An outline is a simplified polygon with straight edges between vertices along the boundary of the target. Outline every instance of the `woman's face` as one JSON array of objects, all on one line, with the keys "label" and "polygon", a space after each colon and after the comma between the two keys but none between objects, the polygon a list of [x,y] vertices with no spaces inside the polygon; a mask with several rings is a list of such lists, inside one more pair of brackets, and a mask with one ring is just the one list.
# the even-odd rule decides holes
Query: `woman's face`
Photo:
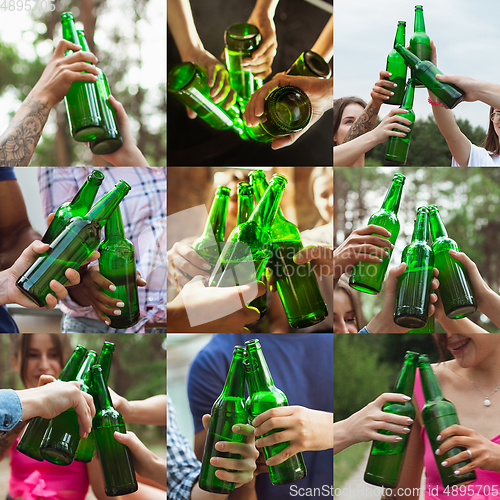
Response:
[{"label": "woman's face", "polygon": [[447,347],[455,358],[460,367],[465,368],[473,367],[490,362],[497,363],[500,352],[500,335],[476,334],[447,334]]},{"label": "woman's face", "polygon": [[[493,122],[493,127],[496,134],[498,139],[500,139],[500,121],[498,122]],[[497,113],[496,112],[500,113],[500,109],[496,108],[493,111],[493,113]]]},{"label": "woman's face", "polygon": [[[49,334],[35,334],[30,337],[30,344],[25,362],[25,381],[28,388],[33,388],[38,386],[39,377],[43,374],[47,374],[57,378],[62,370],[59,360],[58,352]],[[20,360],[13,358],[14,367],[20,374]]]},{"label": "woman's face", "polygon": [[333,325],[333,333],[357,333],[359,329],[358,328],[357,322],[352,302],[348,294],[342,290],[334,290],[334,305],[333,314],[334,318]]},{"label": "woman's face", "polygon": [[334,142],[338,145],[342,144],[346,135],[355,121],[361,114],[364,108],[358,104],[348,104],[344,109],[339,127],[337,131],[334,136]]},{"label": "woman's face", "polygon": [[322,218],[327,222],[333,221],[333,171],[332,173],[332,177],[325,175],[317,178],[314,183],[313,187],[314,201],[317,208]]}]

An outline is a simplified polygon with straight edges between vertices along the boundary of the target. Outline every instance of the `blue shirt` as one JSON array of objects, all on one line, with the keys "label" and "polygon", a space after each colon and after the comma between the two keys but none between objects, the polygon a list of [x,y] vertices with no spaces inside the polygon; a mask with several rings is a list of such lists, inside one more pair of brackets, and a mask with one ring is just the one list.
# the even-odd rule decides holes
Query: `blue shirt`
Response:
[{"label": "blue shirt", "polygon": [[[275,384],[287,397],[290,406],[295,405],[322,411],[333,412],[333,334],[315,334],[260,334],[258,338]],[[256,338],[256,334],[217,334],[198,354],[191,365],[188,380],[188,394],[196,432],[203,430],[202,419],[203,414],[210,414],[213,403],[221,393],[232,358],[234,345],[244,345],[245,341]],[[333,450],[303,452],[308,472],[307,477],[292,485],[273,486],[267,473],[258,475],[256,481],[257,498],[264,500],[289,500],[293,492],[292,488],[321,488],[325,485],[331,487],[333,483]]]},{"label": "blue shirt", "polygon": [[15,391],[11,389],[0,389],[0,435],[11,430],[21,422],[22,412],[22,405],[19,397]]}]

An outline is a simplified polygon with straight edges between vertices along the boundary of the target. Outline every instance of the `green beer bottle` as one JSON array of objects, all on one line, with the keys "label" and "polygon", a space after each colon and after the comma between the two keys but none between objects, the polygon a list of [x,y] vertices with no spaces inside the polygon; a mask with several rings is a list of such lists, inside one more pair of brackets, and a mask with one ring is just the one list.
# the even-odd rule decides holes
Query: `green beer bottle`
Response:
[{"label": "green beer bottle", "polygon": [[403,251],[401,262],[407,264],[404,274],[398,278],[398,282],[394,320],[397,325],[407,328],[423,328],[427,323],[431,289],[431,282],[433,277],[434,257],[432,250],[429,245],[428,214],[427,207],[418,207],[417,216],[411,242]]},{"label": "green beer bottle", "polygon": [[454,405],[443,397],[439,383],[434,373],[426,355],[419,356],[419,368],[423,392],[425,399],[425,403],[422,409],[422,417],[425,428],[436,463],[443,487],[467,484],[477,479],[474,470],[458,476],[453,472],[470,463],[470,459],[461,462],[444,468],[440,463],[450,458],[465,450],[465,448],[459,447],[455,447],[451,449],[443,454],[437,455],[435,453],[442,443],[436,440],[437,436],[445,429],[452,425],[459,424],[459,422]]},{"label": "green beer bottle", "polygon": [[[425,26],[423,14],[423,6],[417,5],[415,8],[414,29],[414,33],[410,40],[410,51],[423,61],[431,61],[431,54],[430,39],[425,30]],[[424,85],[419,82],[417,77],[416,87],[424,87]],[[413,70],[412,71],[412,78],[415,77]],[[406,45],[401,42],[397,42],[404,46]]]},{"label": "green beer bottle", "polygon": [[245,370],[243,362],[246,355],[245,347],[234,346],[233,357],[222,392],[212,406],[210,425],[206,438],[199,481],[200,488],[206,491],[221,494],[228,494],[234,490],[235,483],[222,480],[216,477],[215,472],[221,469],[211,465],[209,460],[213,457],[232,458],[241,458],[241,456],[225,452],[220,452],[215,449],[215,444],[220,441],[237,442],[244,442],[244,435],[233,433],[232,426],[239,424],[246,424],[248,417],[245,406]]},{"label": "green beer bottle", "polygon": [[257,126],[251,127],[245,127],[247,135],[252,139],[258,142],[270,142],[277,137],[297,132],[306,127],[312,116],[312,107],[307,94],[297,87],[291,86],[284,86],[276,89],[265,99],[264,113],[260,118],[260,122]]},{"label": "green beer bottle", "polygon": [[277,212],[287,181],[285,176],[274,176],[269,186],[248,221],[233,230],[215,267],[210,278],[210,286],[226,286],[243,285],[259,280],[272,253],[272,238],[270,233],[271,227]]},{"label": "green beer bottle", "polygon": [[[273,245],[270,266],[276,281],[276,286],[290,325],[294,328],[305,328],[320,322],[328,315],[328,310],[320,291],[316,277],[310,263],[297,265],[292,258],[303,246],[298,228],[284,217],[282,212],[279,208],[271,228],[271,233]],[[259,169],[249,174],[253,186],[257,201],[262,197],[268,185],[264,172]]]},{"label": "green beer bottle", "polygon": [[99,272],[116,286],[116,290],[103,289],[104,293],[110,297],[118,299],[126,305],[120,309],[122,313],[118,316],[112,315],[108,316],[111,328],[120,329],[128,328],[138,323],[140,316],[140,312],[138,296],[135,254],[132,242],[126,239],[121,214],[119,205],[110,216],[105,225],[105,237],[99,248]]},{"label": "green beer bottle", "polygon": [[257,27],[251,24],[243,23],[230,26],[224,33],[225,41],[225,58],[231,86],[234,89],[243,108],[249,100],[251,96],[262,84],[262,80],[255,77],[251,71],[245,70],[242,66],[242,61],[244,58],[251,57],[252,53],[257,49],[261,42],[262,37]]},{"label": "green beer bottle", "polygon": [[396,44],[396,49],[402,56],[405,60],[406,64],[413,70],[412,77],[417,79],[422,83],[439,99],[451,109],[452,109],[462,101],[465,95],[463,90],[453,84],[441,82],[436,78],[436,74],[443,74],[436,66],[429,61],[422,61],[415,55],[400,44]]},{"label": "green beer bottle", "polygon": [[21,276],[16,283],[17,288],[39,306],[45,307],[47,294],[54,293],[50,288],[50,283],[53,279],[64,285],[68,280],[65,275],[66,269],[71,268],[77,270],[99,245],[102,227],[118,205],[131,188],[125,181],[121,180],[111,191],[92,207],[85,217],[75,217],[51,244],[47,252],[39,256],[35,262]]},{"label": "green beer bottle", "polygon": [[64,203],[58,208],[52,221],[42,239],[42,243],[52,243],[72,218],[77,216],[81,217],[85,216],[92,206],[98,190],[104,179],[104,174],[98,170],[94,170],[88,177],[84,184],[76,194],[72,201]]},{"label": "green beer bottle", "polygon": [[[412,108],[414,99],[415,82],[412,78],[408,82],[401,106],[401,109],[407,110],[407,113],[398,113],[405,118],[411,121],[410,125],[404,125],[410,127],[410,130],[405,137],[401,137],[391,136],[389,139],[385,159],[390,165],[404,165],[407,159],[410,143],[413,125],[415,120],[415,114]],[[400,131],[397,128],[392,130]]]},{"label": "green beer bottle", "polygon": [[390,72],[393,75],[385,79],[397,84],[397,86],[391,90],[395,93],[388,100],[384,101],[385,104],[396,105],[400,106],[403,100],[406,83],[407,67],[405,62],[401,55],[394,48],[397,43],[398,43],[405,47],[405,37],[406,21],[398,21],[398,25],[393,48],[387,56],[386,71]]},{"label": "green beer bottle", "polygon": [[211,266],[211,271],[214,268],[224,247],[224,240],[227,214],[230,192],[230,188],[223,186],[218,186],[203,233],[193,244],[192,248]]},{"label": "green beer bottle", "polygon": [[310,51],[303,52],[286,72],[287,75],[309,76],[323,79],[327,79],[331,77],[331,71],[330,67],[323,57],[316,53],[309,50]]},{"label": "green beer bottle", "polygon": [[[367,483],[379,486],[391,487],[396,487],[402,467],[408,441],[409,434],[404,434],[401,441],[394,443],[389,443],[375,440],[373,442],[367,465],[365,470],[364,479]],[[412,398],[419,353],[407,351],[405,357],[404,364],[400,372],[395,386],[392,392],[406,395]],[[405,416],[414,420],[416,412],[411,400],[405,403],[389,402],[384,405],[382,410],[388,413]],[[394,435],[394,433],[386,430],[379,430],[379,434],[390,435]]]},{"label": "green beer bottle", "polygon": [[[391,233],[391,237],[387,238],[394,246],[400,229],[400,225],[397,215],[400,203],[403,188],[405,180],[405,176],[401,174],[395,174],[390,188],[386,195],[381,209],[370,217],[368,224],[373,224],[383,227]],[[355,266],[350,277],[349,283],[352,288],[370,294],[378,294],[382,286],[385,276],[392,254],[392,250],[387,250],[390,254],[386,257],[382,257],[382,262],[378,263],[358,262]]]},{"label": "green beer bottle", "polygon": [[[122,138],[117,125],[117,120],[115,111],[109,102],[110,92],[108,82],[106,76],[102,70],[97,67],[98,73],[96,85],[97,89],[96,95],[97,95],[102,122],[102,125],[105,130],[105,134],[101,137],[90,142],[90,148],[93,153],[97,155],[110,154],[118,150],[123,144]],[[78,39],[83,51],[90,52],[90,50],[83,30],[77,30]]]},{"label": "green beer bottle", "polygon": [[137,491],[138,485],[129,448],[117,441],[114,436],[114,432],[126,433],[126,428],[122,415],[113,407],[109,391],[104,380],[101,367],[97,365],[91,368],[89,378],[89,385],[94,401],[96,412],[92,422],[95,443],[104,482],[106,496],[113,496],[126,495]]},{"label": "green beer bottle", "polygon": [[215,104],[210,95],[210,88],[207,83],[207,75],[205,70],[198,66],[190,62],[184,62],[172,69],[168,74],[168,91],[173,95],[184,105],[196,112],[198,116],[208,123],[211,127],[222,130],[231,129],[239,135],[243,139],[248,139],[245,130],[239,107],[235,104],[227,110],[223,107],[223,103]]},{"label": "green beer bottle", "polygon": [[[238,198],[237,213],[237,221],[236,225],[238,226],[248,221],[254,209],[254,196],[253,187],[247,182],[239,182],[237,189]],[[266,294],[265,294],[253,300],[249,305],[258,309],[260,313],[260,319],[265,315],[267,307],[267,301]],[[265,283],[267,289],[267,282],[265,278],[265,273],[263,273],[260,280]]]},{"label": "green beer bottle", "polygon": [[[262,413],[272,408],[288,406],[288,402],[284,393],[275,387],[272,377],[264,357],[260,344],[258,340],[250,340],[245,343],[248,359],[247,377],[250,396],[247,401],[247,409],[250,422]],[[301,453],[299,452],[278,465],[269,466],[269,474],[271,482],[275,485],[280,485],[292,483],[304,478],[308,473]],[[266,460],[276,455],[289,446],[289,441],[265,447],[264,452]],[[285,429],[274,429],[262,437],[279,432]]]},{"label": "green beer bottle", "polygon": [[103,377],[107,386],[109,378],[115,346],[114,343],[109,342],[105,341],[101,350],[98,360],[96,364],[97,365],[101,366]]},{"label": "green beer bottle", "polygon": [[[75,140],[82,142],[87,142],[104,136],[105,132],[102,122],[96,90],[94,83],[77,81],[72,84],[70,89],[64,99],[70,128],[70,132]],[[73,16],[71,12],[65,12],[61,16],[63,38],[68,41],[80,45],[74,22]]]},{"label": "green beer bottle", "polygon": [[[41,417],[34,417],[27,425],[16,447],[18,451],[36,460],[40,461],[44,460],[39,451],[40,446],[51,419],[45,419]],[[75,380],[87,352],[85,347],[78,345],[75,349],[72,355],[59,375],[58,380],[67,382]]]},{"label": "green beer bottle", "polygon": [[434,266],[439,270],[439,291],[446,316],[451,319],[458,319],[469,315],[473,313],[477,310],[477,306],[468,274],[462,263],[457,260],[453,259],[449,253],[449,250],[461,251],[453,239],[449,238],[445,227],[440,217],[438,209],[434,204],[428,207],[429,212],[431,236],[433,241],[432,248],[434,255]]},{"label": "green beer bottle", "polygon": [[[78,418],[75,410],[71,408],[51,420],[48,426],[40,447],[40,453],[45,460],[57,465],[68,465],[73,462],[80,440]],[[75,379],[80,385],[82,392],[89,393],[89,389],[85,382],[88,372],[97,359],[97,355],[95,351],[88,351],[84,361]]]}]

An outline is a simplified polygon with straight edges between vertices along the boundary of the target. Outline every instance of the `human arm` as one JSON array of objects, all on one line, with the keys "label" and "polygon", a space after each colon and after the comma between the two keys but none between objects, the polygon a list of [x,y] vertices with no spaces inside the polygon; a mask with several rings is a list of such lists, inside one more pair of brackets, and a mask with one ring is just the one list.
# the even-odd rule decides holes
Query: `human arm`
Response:
[{"label": "human arm", "polygon": [[439,293],[438,296],[438,300],[435,304],[435,318],[441,325],[447,333],[461,333],[465,334],[474,333],[488,333],[488,332],[473,322],[468,318],[452,319],[448,318],[445,313]]},{"label": "human arm", "polygon": [[[40,78],[14,116],[7,129],[0,137],[0,166],[27,166],[29,163],[40,138],[51,108],[63,99],[74,81],[96,82],[97,69],[92,65],[97,62],[97,58],[91,53],[82,51],[81,47],[65,40],[61,39]],[[76,52],[65,58],[65,52],[69,50]]]},{"label": "human arm", "polygon": [[333,55],[333,14],[328,21],[320,35],[311,49],[311,51],[316,53],[322,57],[327,62],[329,62]]},{"label": "human arm", "polygon": [[125,398],[119,395],[110,389],[110,392],[115,409],[121,413],[125,422],[138,424],[164,426],[166,425],[166,406],[167,400],[166,395],[159,395],[153,396],[144,400],[129,401]]},{"label": "human arm", "polygon": [[438,74],[436,77],[439,81],[454,84],[465,92],[464,101],[472,102],[477,101],[481,101],[489,105],[494,108],[500,108],[500,85],[492,83],[479,81],[466,76],[455,76]]}]

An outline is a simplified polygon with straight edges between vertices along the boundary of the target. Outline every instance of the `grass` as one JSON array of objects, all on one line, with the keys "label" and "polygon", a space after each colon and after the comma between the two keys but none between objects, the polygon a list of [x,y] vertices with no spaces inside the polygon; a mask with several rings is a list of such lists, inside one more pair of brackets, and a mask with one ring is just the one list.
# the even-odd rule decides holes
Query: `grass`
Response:
[{"label": "grass", "polygon": [[334,488],[340,488],[344,483],[360,465],[365,455],[367,450],[371,444],[371,442],[364,442],[353,445],[334,456]]}]

